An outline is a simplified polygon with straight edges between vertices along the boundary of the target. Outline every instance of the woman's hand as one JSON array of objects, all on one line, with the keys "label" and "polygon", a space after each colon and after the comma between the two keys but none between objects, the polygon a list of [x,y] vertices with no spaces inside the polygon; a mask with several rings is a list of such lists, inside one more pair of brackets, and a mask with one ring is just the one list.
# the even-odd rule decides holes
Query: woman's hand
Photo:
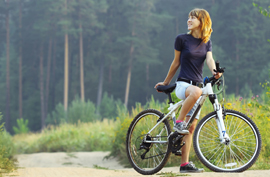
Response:
[{"label": "woman's hand", "polygon": [[215,79],[217,79],[221,77],[222,75],[223,74],[218,72],[216,73],[215,71],[214,75]]},{"label": "woman's hand", "polygon": [[[154,88],[157,89],[158,86],[163,85],[161,86],[167,85],[169,85],[164,83],[164,82],[160,82],[156,84]],[[157,91],[159,92],[158,89]]]}]

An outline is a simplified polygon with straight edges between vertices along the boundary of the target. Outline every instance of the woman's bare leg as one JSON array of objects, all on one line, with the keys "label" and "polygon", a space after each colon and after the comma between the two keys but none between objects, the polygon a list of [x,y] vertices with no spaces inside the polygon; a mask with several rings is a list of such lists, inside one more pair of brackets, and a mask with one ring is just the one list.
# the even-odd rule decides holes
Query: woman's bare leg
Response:
[{"label": "woman's bare leg", "polygon": [[[192,142],[193,134],[194,131],[197,123],[197,119],[194,119],[194,120],[189,130],[190,133],[184,137],[183,142],[185,142],[185,144],[182,148],[182,152],[181,163],[182,164],[189,162],[189,156]],[[187,117],[186,120],[187,123],[190,117]]]},{"label": "woman's bare leg", "polygon": [[186,98],[180,111],[180,113],[178,119],[179,120],[185,121],[184,120],[187,114],[192,108],[201,95],[202,94],[202,90],[198,87],[192,85],[187,88],[185,93],[186,97]]}]

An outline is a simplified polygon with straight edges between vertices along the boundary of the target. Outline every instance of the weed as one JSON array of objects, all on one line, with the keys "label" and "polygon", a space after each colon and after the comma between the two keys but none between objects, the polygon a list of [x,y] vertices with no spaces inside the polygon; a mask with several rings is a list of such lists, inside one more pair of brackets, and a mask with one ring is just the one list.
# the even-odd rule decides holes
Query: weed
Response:
[{"label": "weed", "polygon": [[68,157],[73,158],[79,158],[73,153],[66,153]]},{"label": "weed", "polygon": [[110,169],[106,167],[102,167],[95,164],[95,165],[92,166],[96,169],[108,170]]},{"label": "weed", "polygon": [[61,165],[72,165],[74,163],[70,162],[66,162]]},{"label": "weed", "polygon": [[161,176],[159,177],[171,177],[184,176],[192,176],[188,174],[178,174],[171,172],[163,172],[156,174]]}]

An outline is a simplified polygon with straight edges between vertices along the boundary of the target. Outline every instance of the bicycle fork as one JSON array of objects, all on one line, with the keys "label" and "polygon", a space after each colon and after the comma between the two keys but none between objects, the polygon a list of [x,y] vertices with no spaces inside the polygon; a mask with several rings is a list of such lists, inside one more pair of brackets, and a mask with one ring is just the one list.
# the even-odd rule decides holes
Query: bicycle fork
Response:
[{"label": "bicycle fork", "polygon": [[219,135],[220,142],[224,144],[228,145],[230,141],[230,139],[227,133],[226,134],[226,130],[223,117],[223,110],[221,106],[218,101],[217,96],[215,94],[211,94],[210,96],[209,94],[209,98],[213,106],[217,116],[216,119],[215,118],[218,127]]}]

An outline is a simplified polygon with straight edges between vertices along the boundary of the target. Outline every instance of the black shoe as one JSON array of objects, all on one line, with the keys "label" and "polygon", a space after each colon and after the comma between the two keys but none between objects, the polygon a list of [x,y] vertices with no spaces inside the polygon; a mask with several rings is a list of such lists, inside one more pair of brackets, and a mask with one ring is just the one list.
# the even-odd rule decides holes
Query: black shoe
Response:
[{"label": "black shoe", "polygon": [[205,170],[204,169],[200,169],[196,168],[194,164],[191,162],[190,161],[187,165],[183,166],[180,167],[180,173],[201,173]]}]

